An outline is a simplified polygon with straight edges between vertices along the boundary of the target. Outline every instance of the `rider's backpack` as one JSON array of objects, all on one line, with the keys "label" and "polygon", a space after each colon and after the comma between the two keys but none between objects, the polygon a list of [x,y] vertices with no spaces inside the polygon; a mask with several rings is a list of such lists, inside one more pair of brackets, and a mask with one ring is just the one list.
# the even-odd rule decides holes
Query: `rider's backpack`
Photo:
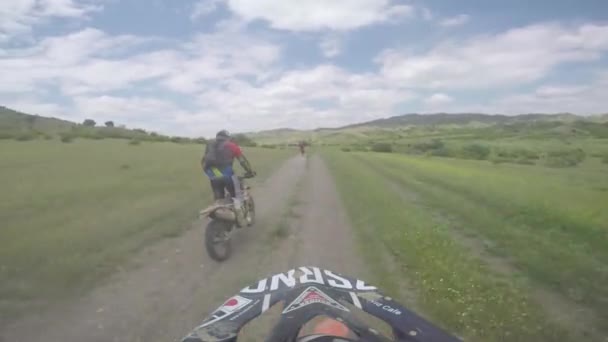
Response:
[{"label": "rider's backpack", "polygon": [[222,168],[232,164],[232,156],[230,151],[225,146],[228,141],[220,141],[214,140],[209,142],[207,146],[205,158],[205,168],[216,167]]}]

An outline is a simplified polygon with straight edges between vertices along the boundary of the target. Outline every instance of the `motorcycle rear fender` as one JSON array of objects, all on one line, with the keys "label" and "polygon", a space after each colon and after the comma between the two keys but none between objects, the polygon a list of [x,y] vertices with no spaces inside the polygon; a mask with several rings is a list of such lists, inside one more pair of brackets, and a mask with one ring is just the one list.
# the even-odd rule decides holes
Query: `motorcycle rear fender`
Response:
[{"label": "motorcycle rear fender", "polygon": [[235,221],[236,217],[233,211],[230,207],[223,205],[213,205],[203,210],[199,213],[199,217],[209,217],[213,219],[219,219],[231,221]]}]

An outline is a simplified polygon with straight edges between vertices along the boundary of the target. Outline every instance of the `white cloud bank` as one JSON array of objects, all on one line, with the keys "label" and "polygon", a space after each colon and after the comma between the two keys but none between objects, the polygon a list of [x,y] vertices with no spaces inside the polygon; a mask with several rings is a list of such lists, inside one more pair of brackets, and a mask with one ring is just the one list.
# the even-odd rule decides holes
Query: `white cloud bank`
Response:
[{"label": "white cloud bank", "polygon": [[325,29],[336,30],[349,30],[377,23],[386,22],[413,15],[414,9],[411,5],[395,4],[390,0],[334,0],[330,1],[322,0],[283,0],[279,1],[273,0],[227,0],[228,7],[237,15],[247,21],[262,20],[268,23],[272,28],[295,31],[316,31]]},{"label": "white cloud bank", "polygon": [[[354,72],[330,62],[289,69],[285,67],[282,43],[271,36],[256,35],[246,30],[246,26],[223,23],[215,32],[197,35],[162,48],[139,48],[157,38],[126,35],[111,35],[98,29],[89,28],[61,36],[40,38],[27,47],[0,48],[0,103],[23,110],[78,120],[91,117],[97,121],[112,120],[121,123],[177,134],[208,135],[223,127],[235,132],[282,127],[311,128],[321,126],[333,126],[398,114],[418,100],[423,104],[438,111],[484,110],[493,112],[568,111],[583,113],[601,112],[607,109],[608,77],[599,74],[592,85],[545,85],[530,94],[509,94],[482,106],[462,104],[454,94],[470,91],[500,90],[540,81],[560,65],[593,61],[603,56],[608,48],[608,25],[586,24],[571,26],[549,23],[516,28],[493,35],[485,35],[459,40],[447,40],[424,52],[414,54],[398,49],[388,49],[379,53],[375,60],[376,70]],[[342,48],[340,36],[343,31],[411,15],[411,8],[387,0],[331,1],[312,0],[306,1],[228,0],[225,4],[244,21],[262,20],[279,29],[301,31],[320,31],[326,42],[321,45],[327,58],[337,56]],[[66,0],[46,1],[56,4],[52,11],[30,6],[25,10],[13,8],[12,22],[22,22],[39,11],[65,15],[82,16],[94,9]],[[216,8],[201,8],[201,17]],[[421,99],[419,94],[430,92],[431,96]]]},{"label": "white cloud bank", "polygon": [[25,33],[29,33],[33,27],[47,20],[57,18],[77,18],[79,19],[86,18],[89,13],[100,10],[102,8],[99,4],[95,4],[85,1],[63,0],[3,0],[0,4],[0,42],[6,41]]},{"label": "white cloud bank", "polygon": [[461,26],[465,24],[470,21],[470,16],[465,14],[462,14],[449,18],[444,19],[439,22],[440,25],[444,27],[454,27]]}]

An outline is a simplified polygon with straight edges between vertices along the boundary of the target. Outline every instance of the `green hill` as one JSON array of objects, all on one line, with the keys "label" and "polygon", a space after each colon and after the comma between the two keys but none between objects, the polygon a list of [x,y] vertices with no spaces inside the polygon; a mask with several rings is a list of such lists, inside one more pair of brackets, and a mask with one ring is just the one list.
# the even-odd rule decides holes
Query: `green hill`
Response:
[{"label": "green hill", "polygon": [[26,114],[1,106],[0,107],[0,135],[7,137],[10,137],[29,132],[34,132],[42,134],[52,135],[71,130],[76,124],[72,122],[55,118],[44,117],[42,116]]},{"label": "green hill", "polygon": [[53,139],[58,137],[65,142],[69,142],[76,138],[93,139],[103,139],[108,138],[133,140],[136,144],[140,141],[170,141],[178,143],[197,143],[205,141],[202,137],[195,139],[176,136],[171,137],[153,132],[148,132],[142,129],[121,127],[114,127],[113,122],[110,127],[100,126],[96,126],[94,121],[90,120],[85,120],[91,123],[76,123],[60,119],[27,114],[4,107],[0,105],[0,139],[14,139],[24,141],[38,139]]},{"label": "green hill", "polygon": [[550,136],[590,135],[596,137],[605,137],[608,132],[606,125],[608,121],[608,115],[585,117],[568,113],[552,114],[525,114],[512,116],[471,113],[449,114],[445,112],[435,114],[408,114],[386,118],[334,128],[320,128],[309,131],[303,131],[284,129],[265,131],[248,134],[252,139],[261,144],[278,144],[289,143],[299,140],[309,140],[317,143],[333,145],[340,145],[390,140],[395,141],[411,138],[431,137],[435,136],[450,137],[476,136],[483,137]]}]

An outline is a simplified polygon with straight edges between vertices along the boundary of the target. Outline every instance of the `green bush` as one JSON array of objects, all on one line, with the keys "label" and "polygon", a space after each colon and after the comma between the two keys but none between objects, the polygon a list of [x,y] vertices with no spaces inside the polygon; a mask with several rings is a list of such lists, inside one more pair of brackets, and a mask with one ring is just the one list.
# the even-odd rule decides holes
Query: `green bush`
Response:
[{"label": "green bush", "polygon": [[584,161],[586,157],[586,153],[582,149],[578,148],[577,149],[565,150],[561,150],[551,151],[547,153],[544,163],[546,166],[553,167],[571,167],[575,166]]},{"label": "green bush", "polygon": [[492,150],[487,146],[479,144],[470,144],[465,146],[464,146],[462,151],[463,153],[463,157],[469,159],[484,160],[488,158]]},{"label": "green bush", "polygon": [[537,164],[532,160],[528,159],[517,159],[519,160],[515,160],[515,163],[523,165],[533,165]]},{"label": "green bush", "polygon": [[536,152],[531,150],[524,149],[518,148],[520,149],[502,149],[497,151],[497,156],[504,158],[519,160],[519,159],[536,160],[540,159],[540,155]]},{"label": "green bush", "polygon": [[13,139],[14,137],[14,133],[9,131],[0,131],[0,140],[7,139]]},{"label": "green bush", "polygon": [[277,146],[275,145],[264,144],[260,146],[260,147],[268,149],[276,149]]},{"label": "green bush", "polygon": [[374,152],[389,153],[393,152],[393,148],[391,144],[387,143],[376,143],[372,145],[371,150]]},{"label": "green bush", "polygon": [[601,160],[603,161],[601,162],[608,164],[608,154],[607,154],[603,156]]},{"label": "green bush", "polygon": [[61,133],[60,136],[60,141],[64,143],[69,143],[73,141],[74,140],[74,136],[72,134],[68,133]]},{"label": "green bush", "polygon": [[[441,140],[437,139],[434,139],[429,142],[419,142],[412,145],[411,148],[415,151],[422,152],[422,153],[435,150],[445,150],[445,145]],[[433,154],[432,151],[431,154]]]},{"label": "green bush", "polygon": [[140,145],[141,143],[141,141],[137,139],[134,139],[130,140],[128,144],[131,145]]},{"label": "green bush", "polygon": [[342,146],[341,151],[346,152],[351,152],[351,148],[347,147],[343,147]]},{"label": "green bush", "polygon": [[445,147],[439,147],[441,148],[434,149],[430,151],[431,156],[448,157],[452,157],[454,156],[452,152],[448,149]]},{"label": "green bush", "polygon": [[44,134],[43,137],[45,140],[52,140],[53,138],[53,136],[48,134]]},{"label": "green bush", "polygon": [[28,141],[36,139],[36,135],[34,133],[30,132],[22,132],[24,133],[19,133],[19,134],[15,136],[15,140],[20,141]]},{"label": "green bush", "polygon": [[489,160],[494,164],[500,164],[513,162],[513,160],[511,159],[499,157],[493,157]]}]

